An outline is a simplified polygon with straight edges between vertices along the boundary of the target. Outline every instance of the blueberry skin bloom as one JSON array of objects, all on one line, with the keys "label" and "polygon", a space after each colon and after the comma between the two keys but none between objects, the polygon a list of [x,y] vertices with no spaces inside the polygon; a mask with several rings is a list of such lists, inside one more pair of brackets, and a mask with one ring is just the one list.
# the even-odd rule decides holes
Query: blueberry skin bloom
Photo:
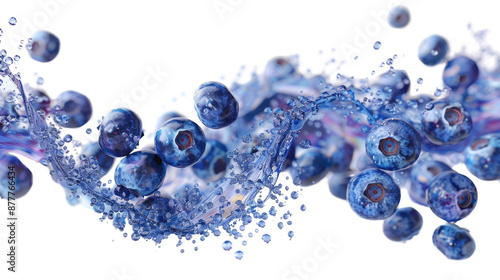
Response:
[{"label": "blueberry skin bloom", "polygon": [[442,36],[436,35],[431,35],[423,40],[420,45],[418,51],[418,57],[422,63],[428,66],[433,66],[441,63],[444,59],[447,53],[449,48],[448,43]]},{"label": "blueberry skin bloom", "polygon": [[377,79],[372,88],[380,88],[381,92],[385,93],[384,95],[388,101],[393,101],[400,98],[407,93],[410,87],[411,83],[409,78],[405,71],[401,70],[393,70],[381,74]]},{"label": "blueberry skin bloom", "polygon": [[318,151],[308,151],[298,158],[296,162],[297,167],[291,169],[291,175],[294,180],[294,184],[299,185],[304,187],[313,185],[323,179],[328,172],[328,168],[330,165],[328,158]]},{"label": "blueberry skin bloom", "polygon": [[28,52],[33,59],[40,62],[49,62],[53,60],[58,54],[60,49],[60,40],[53,34],[49,32],[45,31],[38,31],[33,34],[31,44],[27,45]]},{"label": "blueberry skin bloom", "polygon": [[418,161],[412,168],[410,174],[411,185],[409,191],[409,195],[412,200],[420,205],[427,206],[426,193],[430,183],[436,176],[446,171],[453,171],[450,167],[444,163],[439,161]]},{"label": "blueberry skin bloom", "polygon": [[[32,186],[33,180],[31,171],[16,157],[12,155],[6,154],[4,155],[0,155],[0,166],[4,169],[0,173],[0,197],[3,199],[7,199],[9,196],[9,192],[13,192],[15,194],[14,198],[18,199],[22,197],[28,193]],[[13,186],[12,181],[14,184],[14,190],[8,189]],[[10,168],[12,165],[13,169]]]},{"label": "blueberry skin bloom", "polygon": [[196,163],[192,167],[194,173],[201,179],[207,182],[211,182],[216,181],[220,179],[224,176],[226,172],[226,168],[228,164],[228,160],[226,156],[227,150],[226,146],[219,141],[210,139],[211,140],[207,140],[205,152],[201,159]]},{"label": "blueberry skin bloom", "polygon": [[56,112],[56,116],[54,119],[56,123],[63,127],[70,128],[77,128],[82,126],[86,124],[90,119],[92,115],[92,106],[90,100],[84,95],[80,93],[73,91],[65,91],[58,96],[56,100],[56,106],[60,106],[60,110]]},{"label": "blueberry skin bloom", "polygon": [[394,171],[403,169],[412,165],[419,157],[421,150],[421,139],[420,135],[412,125],[405,121],[400,119],[387,119],[380,124],[372,128],[366,137],[365,146],[367,155],[374,165],[381,169]]},{"label": "blueberry skin bloom", "polygon": [[489,134],[481,137],[470,144],[465,151],[465,162],[466,166],[471,173],[480,179],[485,180],[495,180],[500,179],[500,134]]},{"label": "blueberry skin bloom", "polygon": [[410,18],[410,14],[407,8],[402,6],[397,6],[393,8],[389,11],[388,18],[388,22],[391,27],[398,28],[402,28],[406,26],[409,22]]},{"label": "blueberry skin bloom", "polygon": [[116,184],[126,188],[137,196],[146,196],[151,194],[157,190],[161,185],[166,173],[167,166],[153,150],[144,150],[142,151],[138,151],[131,154],[121,160],[116,167],[114,176]]},{"label": "blueberry skin bloom", "polygon": [[448,222],[456,222],[469,215],[475,207],[477,203],[477,189],[471,180],[467,177],[453,171],[447,171],[440,174],[433,179],[427,191],[427,203],[430,209],[439,217]]},{"label": "blueberry skin bloom", "polygon": [[447,258],[455,260],[460,260],[469,258],[474,253],[476,245],[474,240],[467,229],[461,228],[459,226],[452,224],[447,224],[440,226],[434,231],[433,236],[433,242],[434,246],[440,250]]},{"label": "blueberry skin bloom", "polygon": [[101,169],[101,173],[97,176],[101,177],[108,173],[109,169],[110,170],[114,163],[115,158],[112,157],[108,155],[103,151],[102,151],[97,142],[92,142],[85,146],[86,147],[82,150],[82,154],[86,156],[87,158],[94,157],[97,161],[97,163]]},{"label": "blueberry skin bloom", "polygon": [[349,183],[350,179],[350,177],[348,173],[333,173],[328,179],[328,183],[329,189],[332,195],[336,197],[341,199],[346,200],[347,194],[347,187]]},{"label": "blueberry skin bloom", "polygon": [[201,85],[195,93],[194,96],[194,106],[198,116],[202,123],[206,126],[213,129],[217,129],[225,127],[233,123],[237,119],[239,111],[239,105],[238,103],[230,91],[223,84],[216,82],[208,82]]},{"label": "blueberry skin bloom", "polygon": [[136,147],[143,134],[141,119],[131,110],[124,108],[120,108],[114,109],[103,119],[99,128],[99,140],[98,142],[101,149],[107,154],[113,157],[122,157],[131,153]]},{"label": "blueberry skin bloom", "polygon": [[347,192],[347,200],[349,203],[352,210],[357,214],[363,218],[373,220],[379,220],[388,218],[394,214],[400,201],[400,188],[394,182],[391,176],[384,172],[378,169],[370,169],[361,172],[351,178],[348,185]]},{"label": "blueberry skin bloom", "polygon": [[421,215],[418,211],[411,207],[404,208],[398,209],[394,215],[384,220],[383,227],[383,231],[385,236],[392,241],[405,242],[409,240],[419,233],[423,223],[423,219]]},{"label": "blueberry skin bloom", "polygon": [[472,119],[468,111],[458,102],[450,102],[445,100],[430,102],[432,109],[426,111],[422,114],[421,127],[427,139],[434,144],[439,145],[450,145],[459,143],[469,135],[473,127]]},{"label": "blueberry skin bloom", "polygon": [[459,56],[449,61],[445,67],[443,74],[443,80],[445,84],[454,90],[460,88],[466,88],[472,84],[478,79],[479,75],[479,69],[476,63],[472,60],[464,56]]},{"label": "blueberry skin bloom", "polygon": [[174,118],[164,123],[156,133],[155,138],[155,149],[157,153],[164,162],[175,167],[183,168],[194,164],[201,158],[206,148],[206,139],[203,130],[194,122],[185,118]]}]

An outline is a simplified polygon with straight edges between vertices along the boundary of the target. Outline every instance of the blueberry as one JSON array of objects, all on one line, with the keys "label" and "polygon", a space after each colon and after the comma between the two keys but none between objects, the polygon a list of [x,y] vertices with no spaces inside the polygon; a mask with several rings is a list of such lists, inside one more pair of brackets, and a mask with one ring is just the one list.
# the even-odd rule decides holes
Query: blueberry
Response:
[{"label": "blueberry", "polygon": [[53,60],[58,54],[60,49],[60,40],[53,34],[49,32],[45,31],[38,31],[33,34],[31,44],[27,45],[28,52],[33,59],[40,62],[49,62]]},{"label": "blueberry", "polygon": [[[14,196],[10,195],[15,199],[19,199],[28,193],[32,186],[33,180],[31,171],[16,157],[8,154],[4,154],[0,156],[0,166],[4,169],[0,173],[0,197],[3,199],[7,199],[10,191],[16,194]],[[15,188],[13,192],[10,188],[12,185],[13,181]]]},{"label": "blueberry", "polygon": [[406,168],[412,165],[419,157],[421,150],[421,138],[419,134],[412,125],[405,121],[400,119],[387,119],[371,129],[366,138],[365,146],[368,158],[379,168],[392,171]]},{"label": "blueberry", "polygon": [[102,121],[99,127],[99,140],[98,142],[101,149],[107,154],[113,157],[122,157],[131,153],[136,147],[141,137],[143,136],[142,123],[141,119],[131,110],[124,108],[120,108],[116,109],[113,109]]},{"label": "blueberry", "polygon": [[469,215],[475,207],[477,202],[477,191],[475,186],[469,178],[453,171],[446,171],[434,177],[427,190],[426,200],[429,207],[437,216],[449,222],[455,222]]},{"label": "blueberry", "polygon": [[[372,91],[380,91],[379,98],[389,101],[394,101],[397,99],[399,99],[408,92],[411,84],[408,76],[404,70],[392,70],[381,74],[375,81],[372,86]],[[380,96],[381,93],[384,96]]]},{"label": "blueberry", "polygon": [[336,197],[341,199],[346,200],[347,192],[347,187],[349,183],[350,177],[351,176],[347,173],[332,173],[328,179],[328,183],[329,189],[332,195]]},{"label": "blueberry", "polygon": [[320,181],[328,173],[329,162],[328,158],[318,151],[312,150],[306,152],[296,160],[296,168],[292,168],[290,172],[294,180],[294,184],[302,186],[310,186]]},{"label": "blueberry", "polygon": [[203,130],[195,123],[190,120],[183,118],[174,118],[164,123],[156,133],[155,140],[155,150],[163,161],[170,165],[182,168],[192,165],[198,161],[204,153],[206,146],[206,139]]},{"label": "blueberry", "polygon": [[63,127],[70,128],[75,128],[80,127],[86,124],[90,119],[92,115],[92,106],[90,100],[84,95],[80,93],[73,91],[65,91],[59,95],[56,99],[56,108],[58,107],[61,109],[57,110],[56,109],[54,121]]},{"label": "blueberry", "polygon": [[447,258],[455,260],[460,260],[469,258],[474,253],[476,245],[474,240],[467,229],[461,228],[459,226],[452,224],[447,224],[440,226],[434,231],[433,236],[433,242],[434,246],[440,250]]},{"label": "blueberry", "polygon": [[207,140],[205,152],[199,161],[192,166],[195,175],[207,182],[211,182],[216,181],[222,178],[225,174],[227,166],[229,161],[226,156],[227,150],[226,146],[220,142],[216,140]]},{"label": "blueberry", "polygon": [[110,170],[114,163],[114,158],[108,155],[103,151],[102,151],[97,142],[91,142],[84,147],[81,154],[86,156],[88,158],[93,157],[96,159],[101,171],[98,175],[98,177],[101,177],[108,173],[109,169]]},{"label": "blueberry", "polygon": [[407,207],[398,209],[395,214],[388,218],[384,220],[383,227],[383,231],[386,237],[392,241],[396,241],[405,242],[409,240],[419,233],[423,223],[423,219],[418,211],[411,207]]},{"label": "blueberry", "polygon": [[479,76],[479,69],[476,63],[472,60],[464,56],[459,56],[447,62],[443,74],[443,79],[444,83],[452,89],[455,90],[459,88],[467,88],[477,80]]},{"label": "blueberry", "polygon": [[442,162],[438,161],[426,161],[420,160],[412,167],[410,175],[411,185],[409,191],[410,198],[415,202],[422,205],[427,206],[426,196],[426,192],[430,184],[434,177],[446,171],[450,171],[452,170],[449,166]]},{"label": "blueberry", "polygon": [[448,51],[448,43],[444,37],[437,35],[431,35],[423,40],[420,45],[418,51],[418,57],[422,63],[428,66],[433,66],[441,63],[444,59]]},{"label": "blueberry", "polygon": [[161,185],[166,173],[167,166],[153,150],[141,150],[133,153],[122,159],[118,164],[115,170],[114,178],[117,185],[125,187],[137,196],[146,196],[151,194],[157,190]]},{"label": "blueberry", "polygon": [[471,173],[480,179],[485,180],[495,180],[500,179],[500,134],[487,134],[472,142],[465,150],[465,162],[466,166]]},{"label": "blueberry", "polygon": [[195,109],[200,120],[206,126],[213,129],[217,129],[225,127],[233,123],[237,119],[239,111],[239,105],[238,103],[230,91],[223,84],[216,82],[208,82],[201,85],[195,93],[194,96]]},{"label": "blueberry", "polygon": [[366,219],[377,220],[386,219],[394,214],[400,201],[400,189],[394,182],[390,175],[378,169],[369,169],[359,173],[350,179],[347,190],[347,200],[349,203],[352,210],[361,217]]},{"label": "blueberry", "polygon": [[410,14],[407,8],[403,6],[396,6],[391,9],[388,15],[388,21],[389,25],[395,28],[402,28],[406,26],[409,22],[410,18]]},{"label": "blueberry", "polygon": [[330,168],[332,172],[343,172],[349,169],[349,167],[351,163],[354,152],[354,147],[350,144],[344,141],[338,145],[338,146],[337,150],[332,154],[331,159],[330,157],[331,168]]},{"label": "blueberry", "polygon": [[472,119],[469,113],[460,103],[442,100],[429,103],[431,105],[432,109],[425,111],[422,115],[422,119],[421,123],[422,129],[427,139],[434,144],[439,145],[449,145],[456,144],[465,139],[471,132],[473,125]]},{"label": "blueberry", "polygon": [[184,117],[184,116],[177,112],[171,111],[173,112],[168,112],[164,114],[159,118],[157,122],[156,129],[157,131],[161,126],[162,124],[171,119],[174,118]]},{"label": "blueberry", "polygon": [[264,72],[264,76],[267,81],[271,84],[278,81],[282,80],[290,76],[295,73],[295,68],[289,60],[280,56],[269,61],[266,66]]}]

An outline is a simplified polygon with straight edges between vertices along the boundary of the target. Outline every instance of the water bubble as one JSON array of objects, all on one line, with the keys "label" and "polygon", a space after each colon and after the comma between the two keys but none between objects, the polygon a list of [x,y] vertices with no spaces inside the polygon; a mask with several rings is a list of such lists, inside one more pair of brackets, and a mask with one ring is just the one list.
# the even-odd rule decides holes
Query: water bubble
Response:
[{"label": "water bubble", "polygon": [[417,81],[418,84],[422,84],[423,83],[423,79],[422,78],[418,78]]},{"label": "water bubble", "polygon": [[17,19],[14,17],[10,17],[12,18],[9,18],[8,22],[11,26],[15,26],[17,23]]},{"label": "water bubble", "polygon": [[87,134],[91,134],[92,133],[92,129],[88,128],[87,127],[86,132]]},{"label": "water bubble", "polygon": [[302,212],[303,211],[306,211],[306,207],[303,203],[300,208]]},{"label": "water bubble", "polygon": [[44,83],[44,78],[40,77],[38,77],[37,80],[37,84],[39,85],[43,85]]},{"label": "water bubble", "polygon": [[222,245],[222,248],[227,251],[231,250],[232,248],[232,242],[227,240],[228,241],[224,241]]},{"label": "water bubble", "polygon": [[235,254],[235,258],[239,260],[240,260],[242,259],[244,254],[243,253],[242,251],[236,251]]},{"label": "water bubble", "polygon": [[264,242],[269,243],[271,240],[271,236],[268,234],[264,234],[262,237],[262,239]]},{"label": "water bubble", "polygon": [[294,232],[293,231],[289,231],[288,234],[289,237],[292,238],[294,237]]},{"label": "water bubble", "polygon": [[299,146],[304,149],[307,149],[311,147],[311,141],[308,139],[304,139],[299,142]]},{"label": "water bubble", "polygon": [[68,133],[65,137],[64,135],[63,141],[64,139],[64,142],[68,143],[72,141],[73,139],[74,138],[70,135]]},{"label": "water bubble", "polygon": [[381,42],[380,41],[376,41],[373,46],[373,47],[375,50],[379,50],[381,46]]}]

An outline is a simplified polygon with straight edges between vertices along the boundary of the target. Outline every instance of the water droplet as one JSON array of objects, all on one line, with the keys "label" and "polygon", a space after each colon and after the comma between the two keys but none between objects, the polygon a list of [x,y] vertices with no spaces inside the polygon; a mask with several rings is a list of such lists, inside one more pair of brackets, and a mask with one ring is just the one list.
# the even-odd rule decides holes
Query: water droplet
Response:
[{"label": "water droplet", "polygon": [[244,254],[243,253],[242,251],[236,251],[235,254],[235,258],[239,260],[240,260],[242,259]]},{"label": "water droplet", "polygon": [[91,134],[92,132],[92,131],[89,127],[87,130],[86,128],[86,132],[87,134]]},{"label": "water droplet", "polygon": [[271,240],[271,236],[268,234],[264,234],[262,237],[262,239],[264,242],[269,243]]},{"label": "water droplet", "polygon": [[43,85],[44,83],[44,78],[40,77],[38,77],[37,80],[37,84],[39,85]]},{"label": "water droplet", "polygon": [[228,241],[224,241],[222,245],[222,248],[227,251],[231,250],[232,248],[232,242],[227,240]]},{"label": "water droplet", "polygon": [[418,78],[417,81],[418,84],[422,84],[423,83],[423,79],[422,78]]},{"label": "water droplet", "polygon": [[14,17],[10,17],[8,22],[11,26],[15,26],[17,23],[17,19]]},{"label": "water droplet", "polygon": [[375,50],[379,50],[381,46],[381,42],[380,41],[376,41],[373,46],[373,47]]}]

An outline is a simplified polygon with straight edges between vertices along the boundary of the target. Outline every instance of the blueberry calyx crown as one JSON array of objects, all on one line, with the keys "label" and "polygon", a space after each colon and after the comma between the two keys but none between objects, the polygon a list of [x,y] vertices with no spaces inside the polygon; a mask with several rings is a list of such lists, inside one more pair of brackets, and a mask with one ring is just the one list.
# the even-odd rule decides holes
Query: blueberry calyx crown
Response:
[{"label": "blueberry calyx crown", "polygon": [[189,131],[180,131],[177,135],[175,139],[175,142],[178,147],[181,151],[189,148],[193,146],[194,144],[194,139],[192,133]]},{"label": "blueberry calyx crown", "polygon": [[399,150],[399,143],[395,140],[392,138],[388,137],[388,138],[383,139],[380,141],[379,148],[382,153],[387,156],[389,156],[397,154]]},{"label": "blueberry calyx crown", "polygon": [[464,119],[465,118],[463,113],[461,109],[456,107],[454,107],[447,109],[445,112],[445,118],[447,122],[451,125],[454,125],[462,122]]},{"label": "blueberry calyx crown", "polygon": [[371,201],[376,203],[381,201],[384,198],[385,194],[385,189],[382,184],[376,183],[371,183],[373,184],[369,184],[365,191],[365,194],[367,198]]}]

